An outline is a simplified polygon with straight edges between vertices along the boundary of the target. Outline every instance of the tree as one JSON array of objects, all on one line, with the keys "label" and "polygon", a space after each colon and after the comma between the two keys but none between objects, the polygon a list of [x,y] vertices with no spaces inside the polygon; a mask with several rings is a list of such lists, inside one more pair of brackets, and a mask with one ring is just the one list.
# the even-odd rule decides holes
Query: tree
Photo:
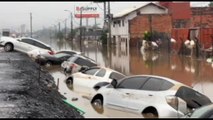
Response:
[{"label": "tree", "polygon": [[100,40],[103,42],[101,43],[106,45],[107,43],[107,31],[103,30],[101,35]]}]

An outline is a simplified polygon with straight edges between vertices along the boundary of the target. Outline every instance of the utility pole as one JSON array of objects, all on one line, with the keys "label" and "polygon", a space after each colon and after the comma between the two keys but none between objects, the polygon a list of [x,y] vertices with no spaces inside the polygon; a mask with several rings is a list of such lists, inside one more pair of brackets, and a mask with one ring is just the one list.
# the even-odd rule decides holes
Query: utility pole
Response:
[{"label": "utility pole", "polygon": [[30,11],[30,33],[32,39],[32,13]]},{"label": "utility pole", "polygon": [[71,40],[73,40],[73,19],[72,12],[70,12],[71,20]]},{"label": "utility pole", "polygon": [[58,23],[59,31],[60,33],[60,22]]},{"label": "utility pole", "polygon": [[107,19],[106,14],[106,2],[104,0],[104,24],[103,28],[105,31],[106,27],[105,29],[106,25],[106,17]]},{"label": "utility pole", "polygon": [[80,31],[80,52],[82,52],[82,48],[81,44],[82,38],[82,9],[80,9],[80,29],[79,27]]},{"label": "utility pole", "polygon": [[96,41],[96,25],[97,25],[96,21],[96,17],[93,19],[95,19],[94,32],[94,38]]},{"label": "utility pole", "polygon": [[73,17],[72,12],[70,12],[71,20],[71,29],[70,33],[71,37],[71,42],[72,48],[71,48],[73,51],[73,38],[74,38],[73,34],[74,36],[73,31]]},{"label": "utility pole", "polygon": [[151,34],[150,38],[151,42],[152,40],[152,15],[150,13],[149,18],[150,30],[150,36]]},{"label": "utility pole", "polygon": [[111,20],[110,7],[110,2],[108,0],[108,25],[109,37],[109,41],[107,42],[109,47],[110,45],[111,47]]},{"label": "utility pole", "polygon": [[67,19],[65,19],[65,40],[66,38],[67,32],[67,28],[66,23],[67,25]]}]

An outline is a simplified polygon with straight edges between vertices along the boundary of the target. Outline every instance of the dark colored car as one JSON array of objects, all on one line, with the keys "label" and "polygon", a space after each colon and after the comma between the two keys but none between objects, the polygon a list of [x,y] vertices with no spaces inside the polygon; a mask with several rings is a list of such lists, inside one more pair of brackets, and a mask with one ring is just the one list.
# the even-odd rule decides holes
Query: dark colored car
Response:
[{"label": "dark colored car", "polygon": [[72,55],[77,54],[81,55],[80,54],[82,53],[77,51],[71,50],[60,50],[62,51],[57,51],[56,54],[59,53],[63,53]]},{"label": "dark colored car", "polygon": [[209,104],[211,105],[206,105],[196,109],[194,111],[191,115],[187,116],[188,119],[188,117],[191,118],[213,118],[213,104]]},{"label": "dark colored car", "polygon": [[48,67],[48,66],[53,65],[59,65],[64,61],[65,61],[73,55],[62,53],[57,53],[53,55],[49,55],[45,54],[39,56],[36,60],[36,62],[40,64],[40,65],[44,65]]}]

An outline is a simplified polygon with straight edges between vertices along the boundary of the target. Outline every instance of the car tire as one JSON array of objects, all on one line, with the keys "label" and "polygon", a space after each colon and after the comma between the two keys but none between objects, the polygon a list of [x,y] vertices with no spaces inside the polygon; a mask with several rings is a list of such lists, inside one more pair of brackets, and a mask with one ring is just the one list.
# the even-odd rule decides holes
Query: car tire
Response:
[{"label": "car tire", "polygon": [[14,47],[12,43],[7,43],[6,45],[5,43],[4,49],[6,52],[10,52],[13,51]]},{"label": "car tire", "polygon": [[95,98],[92,102],[92,106],[95,110],[97,112],[101,114],[102,114],[104,110],[103,105],[103,100],[99,98]]},{"label": "car tire", "polygon": [[73,85],[73,78],[71,77],[67,79],[66,80],[66,84]]},{"label": "car tire", "polygon": [[71,69],[69,69],[65,68],[64,71],[65,74],[67,74],[71,73]]},{"label": "car tire", "polygon": [[143,117],[146,118],[158,118],[158,113],[156,109],[150,108],[152,109],[149,108],[145,110],[142,112]]}]

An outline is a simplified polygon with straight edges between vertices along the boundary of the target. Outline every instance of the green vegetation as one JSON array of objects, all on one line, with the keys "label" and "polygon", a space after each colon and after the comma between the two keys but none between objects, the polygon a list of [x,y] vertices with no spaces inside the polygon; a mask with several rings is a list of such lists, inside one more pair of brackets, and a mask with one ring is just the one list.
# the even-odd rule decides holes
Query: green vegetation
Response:
[{"label": "green vegetation", "polygon": [[212,0],[209,4],[209,7],[213,7],[213,3]]},{"label": "green vegetation", "polygon": [[106,45],[107,43],[107,31],[105,30],[106,31],[102,31],[102,33],[100,39],[101,40],[103,45]]}]

